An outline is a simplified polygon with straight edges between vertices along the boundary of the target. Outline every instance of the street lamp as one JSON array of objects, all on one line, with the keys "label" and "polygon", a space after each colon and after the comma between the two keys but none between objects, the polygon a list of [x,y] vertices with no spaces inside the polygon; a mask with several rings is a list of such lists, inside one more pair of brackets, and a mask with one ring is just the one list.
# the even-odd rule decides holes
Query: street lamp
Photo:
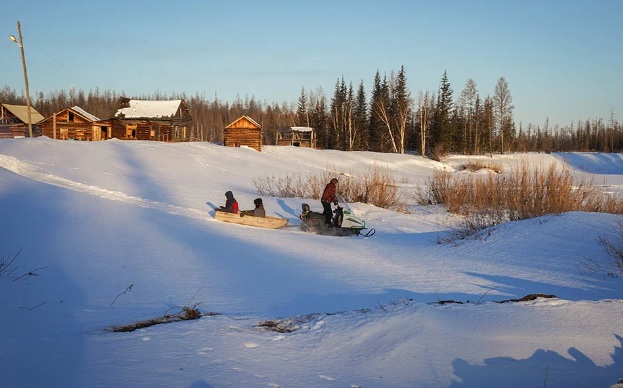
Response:
[{"label": "street lamp", "polygon": [[20,48],[21,52],[21,56],[23,68],[25,84],[26,94],[27,108],[28,122],[29,134],[30,138],[33,138],[32,124],[31,113],[31,103],[30,99],[29,88],[26,63],[24,53],[23,40],[21,30],[20,22],[17,20],[17,26],[19,41],[18,41],[13,34],[9,37],[11,41],[15,42]]}]

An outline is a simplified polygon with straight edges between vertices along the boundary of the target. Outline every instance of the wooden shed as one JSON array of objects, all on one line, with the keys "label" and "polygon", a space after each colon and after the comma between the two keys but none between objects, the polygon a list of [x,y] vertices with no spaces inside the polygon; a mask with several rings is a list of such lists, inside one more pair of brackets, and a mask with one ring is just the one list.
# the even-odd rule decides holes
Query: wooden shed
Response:
[{"label": "wooden shed", "polygon": [[[0,138],[29,137],[28,114],[28,107],[24,105],[0,104]],[[39,136],[39,126],[36,124],[45,118],[31,106],[30,109],[30,119],[34,137]]]},{"label": "wooden shed", "polygon": [[294,126],[292,127],[286,127],[278,129],[276,133],[276,145],[281,146],[296,146],[312,148],[316,148],[316,137],[315,130],[310,127],[302,127]]},{"label": "wooden shed", "polygon": [[236,147],[245,146],[261,151],[262,141],[262,130],[259,124],[248,116],[242,116],[224,128],[224,146]]},{"label": "wooden shed", "polygon": [[109,136],[110,122],[101,120],[97,117],[87,112],[78,106],[66,108],[56,113],[40,122],[41,134],[49,137],[53,139],[68,140],[84,140],[93,141],[106,140]]},{"label": "wooden shed", "polygon": [[192,118],[188,107],[184,100],[134,100],[123,97],[119,102],[119,108],[115,114],[110,120],[111,126],[110,137],[127,140],[149,140],[171,142],[190,141]]}]

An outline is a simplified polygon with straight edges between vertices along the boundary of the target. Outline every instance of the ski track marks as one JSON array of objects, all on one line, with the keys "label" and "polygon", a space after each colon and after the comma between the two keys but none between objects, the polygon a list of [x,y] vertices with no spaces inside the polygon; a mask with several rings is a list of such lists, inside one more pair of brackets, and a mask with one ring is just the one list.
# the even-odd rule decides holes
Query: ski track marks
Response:
[{"label": "ski track marks", "polygon": [[173,205],[166,203],[150,200],[130,195],[117,191],[108,190],[100,187],[85,184],[67,179],[47,173],[30,164],[20,161],[14,157],[0,154],[0,167],[12,172],[23,177],[47,184],[66,189],[93,195],[105,199],[123,202],[140,206],[145,208],[156,209],[170,214],[181,215],[197,219],[206,220],[206,212],[195,209]]}]

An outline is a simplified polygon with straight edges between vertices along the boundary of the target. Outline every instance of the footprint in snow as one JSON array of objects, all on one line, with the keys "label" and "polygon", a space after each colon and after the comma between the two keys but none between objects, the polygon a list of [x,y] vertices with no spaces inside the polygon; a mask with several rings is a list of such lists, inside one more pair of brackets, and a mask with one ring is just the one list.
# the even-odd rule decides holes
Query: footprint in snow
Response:
[{"label": "footprint in snow", "polygon": [[319,375],[320,378],[326,380],[331,381],[335,381],[335,379],[329,376],[323,375]]},{"label": "footprint in snow", "polygon": [[248,342],[244,343],[244,345],[246,348],[255,348],[259,346],[257,343],[252,342]]},{"label": "footprint in snow", "polygon": [[210,347],[207,347],[199,349],[197,351],[198,356],[199,355],[204,355],[208,353],[209,352],[213,351],[214,349]]}]

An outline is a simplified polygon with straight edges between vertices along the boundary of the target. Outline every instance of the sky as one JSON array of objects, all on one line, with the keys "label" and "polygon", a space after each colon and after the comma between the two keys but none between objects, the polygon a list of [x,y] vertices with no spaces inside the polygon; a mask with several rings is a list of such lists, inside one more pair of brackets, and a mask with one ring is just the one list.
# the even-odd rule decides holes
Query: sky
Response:
[{"label": "sky", "polygon": [[3,69],[2,84],[21,92],[24,86],[19,50],[7,37],[16,34],[17,21],[21,21],[31,94],[61,90],[112,90],[135,98],[156,93],[198,95],[231,102],[252,97],[268,103],[296,103],[302,89],[317,92],[321,90],[330,98],[337,80],[342,78],[356,87],[362,82],[369,94],[376,72],[389,76],[404,66],[412,96],[416,99],[423,92],[437,92],[442,75],[446,71],[456,100],[469,78],[474,79],[481,97],[492,96],[499,77],[506,79],[513,98],[515,123],[542,125],[549,119],[549,124],[565,126],[578,121],[597,118],[623,120],[623,71],[622,28],[619,17],[623,12],[623,2],[617,0],[489,1],[338,1],[176,1],[109,1],[103,2],[22,0],[6,2],[0,15],[0,26],[7,39],[0,39],[0,63]]},{"label": "sky", "polygon": [[[225,202],[225,191],[232,190],[242,209],[253,208],[256,178],[292,174],[319,176],[327,171],[360,180],[373,164],[386,166],[406,195],[428,180],[436,169],[467,175],[460,167],[470,161],[493,161],[507,173],[520,162],[544,167],[565,162],[579,178],[593,178],[619,193],[623,187],[623,158],[621,154],[536,154],[471,157],[452,156],[442,163],[416,156],[267,146],[261,152],[206,143],[169,143],[111,140],[96,142],[61,141],[44,138],[0,139],[0,260],[8,265],[0,272],[0,369],[3,387],[181,387],[202,388],[235,387],[609,387],[623,377],[623,278],[597,240],[621,241],[619,215],[575,212],[508,223],[488,229],[477,238],[451,239],[457,219],[439,206],[419,206],[408,195],[408,214],[358,203],[344,204],[377,232],[369,238],[324,236],[302,232],[298,216],[304,202],[319,212],[319,200],[262,196],[267,215],[288,219],[288,226],[273,230],[215,221],[213,208]],[[204,314],[200,319],[155,325],[130,332],[111,332],[113,328],[178,313],[185,307],[196,307]],[[525,302],[505,302],[531,294],[556,295]],[[287,332],[266,330],[261,322],[272,322]]]}]

